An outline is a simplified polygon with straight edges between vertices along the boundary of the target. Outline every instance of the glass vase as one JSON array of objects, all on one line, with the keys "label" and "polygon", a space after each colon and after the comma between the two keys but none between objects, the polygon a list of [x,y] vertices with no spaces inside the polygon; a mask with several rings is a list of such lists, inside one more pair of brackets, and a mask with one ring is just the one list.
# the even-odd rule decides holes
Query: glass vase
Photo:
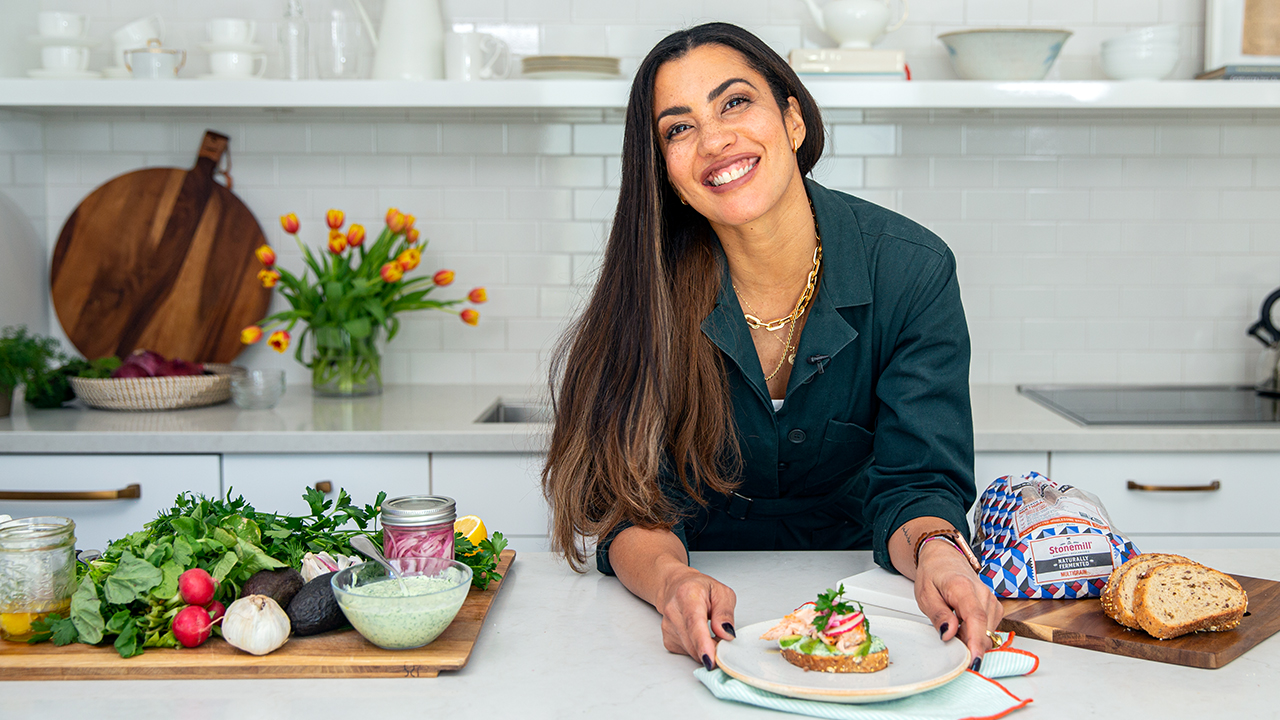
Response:
[{"label": "glass vase", "polygon": [[343,327],[322,326],[311,329],[314,348],[311,367],[313,391],[318,395],[340,397],[370,396],[380,394],[382,389],[381,372],[381,357],[377,347],[377,330],[362,338],[356,338]]}]

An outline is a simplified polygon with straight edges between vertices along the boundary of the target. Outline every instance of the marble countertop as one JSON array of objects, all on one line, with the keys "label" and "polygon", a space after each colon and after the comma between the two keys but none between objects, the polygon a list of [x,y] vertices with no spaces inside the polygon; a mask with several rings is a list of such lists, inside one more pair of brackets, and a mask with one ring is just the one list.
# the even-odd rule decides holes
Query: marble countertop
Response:
[{"label": "marble countertop", "polygon": [[[0,453],[334,453],[441,452],[539,452],[546,444],[546,425],[533,423],[493,424],[473,422],[497,400],[522,401],[544,397],[544,389],[502,385],[389,385],[380,396],[347,400],[315,397],[307,386],[291,386],[279,405],[271,410],[244,411],[229,403],[211,407],[167,412],[113,412],[77,407],[40,411],[18,402],[11,417],[0,419]],[[1274,426],[1167,426],[1083,427],[1018,394],[1013,385],[974,385],[972,391],[976,451],[981,452],[1115,452],[1167,451],[1228,452],[1280,450],[1280,422]]]},{"label": "marble countertop", "polygon": [[[770,711],[718,701],[694,678],[695,661],[663,650],[658,613],[626,591],[617,580],[592,572],[577,576],[552,554],[519,554],[493,607],[466,669],[431,679],[389,679],[0,682],[5,718],[77,717],[92,707],[94,717],[146,719],[193,715],[212,718],[498,717],[534,718],[783,718]],[[1039,655],[1040,667],[1033,675],[1001,680],[1011,694],[1035,701],[1008,717],[1021,720],[1073,717],[1158,717],[1163,718],[1276,717],[1274,679],[1280,660],[1280,636],[1274,636],[1219,670],[1206,670],[1152,662],[1019,638],[1015,646]],[[727,552],[693,554],[692,564],[733,587],[738,599],[735,621],[739,627],[776,617],[840,579],[873,566],[869,552]],[[1192,550],[1196,559],[1228,572],[1280,580],[1280,550]]]}]

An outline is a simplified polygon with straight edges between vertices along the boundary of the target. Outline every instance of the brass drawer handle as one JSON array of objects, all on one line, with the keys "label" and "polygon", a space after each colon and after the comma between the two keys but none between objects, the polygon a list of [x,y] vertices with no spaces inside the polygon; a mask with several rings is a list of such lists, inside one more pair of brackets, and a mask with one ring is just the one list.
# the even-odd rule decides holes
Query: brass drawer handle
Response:
[{"label": "brass drawer handle", "polygon": [[140,484],[135,483],[118,490],[96,491],[0,491],[0,500],[69,501],[91,501],[137,499],[141,498],[141,488]]},{"label": "brass drawer handle", "polygon": [[1148,492],[1211,492],[1221,490],[1221,481],[1217,480],[1212,481],[1206,485],[1156,485],[1140,484],[1132,480],[1127,480],[1127,489],[1132,490]]}]

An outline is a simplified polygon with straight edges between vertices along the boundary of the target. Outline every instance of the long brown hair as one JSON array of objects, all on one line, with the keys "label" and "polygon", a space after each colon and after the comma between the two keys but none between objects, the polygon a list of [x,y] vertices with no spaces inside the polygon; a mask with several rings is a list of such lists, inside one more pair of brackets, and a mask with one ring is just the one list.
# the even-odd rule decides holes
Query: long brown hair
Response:
[{"label": "long brown hair", "polygon": [[600,538],[624,521],[646,528],[671,527],[679,515],[657,482],[664,464],[694,500],[705,505],[704,490],[723,494],[735,488],[740,460],[724,366],[718,348],[701,332],[701,322],[716,304],[722,271],[713,232],[704,217],[680,202],[670,184],[654,124],[653,87],[659,67],[701,45],[718,44],[737,50],[748,64],[765,78],[782,113],[795,97],[808,132],[796,155],[801,174],[807,174],[823,153],[823,126],[817,105],[786,62],[754,35],[731,24],[711,23],[674,33],[657,44],[640,65],[632,85],[625,121],[619,199],[599,278],[585,311],[556,348],[550,369],[554,425],[541,483],[552,512],[551,544],[579,571],[587,558],[581,539]]}]

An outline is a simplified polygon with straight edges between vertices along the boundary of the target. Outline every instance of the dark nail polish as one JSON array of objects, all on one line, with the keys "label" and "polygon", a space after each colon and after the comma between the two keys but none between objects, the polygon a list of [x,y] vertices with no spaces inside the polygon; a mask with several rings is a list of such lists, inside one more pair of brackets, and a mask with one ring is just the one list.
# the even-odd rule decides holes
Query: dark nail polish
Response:
[{"label": "dark nail polish", "polygon": [[711,671],[715,669],[712,661],[708,655],[704,654],[702,656],[702,661],[707,671]]},{"label": "dark nail polish", "polygon": [[940,626],[939,631],[940,639],[944,637],[949,628],[949,623],[945,622]]},{"label": "dark nail polish", "polygon": [[980,672],[982,658],[975,658],[971,665],[969,669],[974,672]]},{"label": "dark nail polish", "polygon": [[736,638],[736,632],[732,624],[728,622],[722,623],[722,627],[731,637]]}]

